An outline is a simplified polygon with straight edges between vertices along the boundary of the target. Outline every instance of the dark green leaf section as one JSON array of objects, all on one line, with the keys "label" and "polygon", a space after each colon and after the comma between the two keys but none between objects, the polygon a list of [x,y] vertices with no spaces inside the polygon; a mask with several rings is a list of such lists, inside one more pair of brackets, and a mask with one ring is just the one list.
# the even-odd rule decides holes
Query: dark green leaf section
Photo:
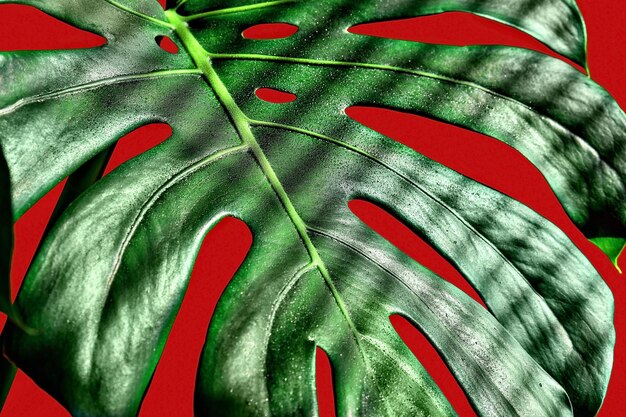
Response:
[{"label": "dark green leaf section", "polygon": [[[337,129],[334,138],[311,134],[294,126],[274,125],[260,136],[277,171],[294,201],[312,229],[348,242],[351,247],[364,247],[360,253],[375,252],[380,240],[359,231],[364,228],[356,222],[329,214],[330,205],[335,201],[337,211],[345,211],[349,200],[361,197],[378,203],[407,223],[453,263],[476,289],[494,315],[519,342],[569,393],[577,415],[594,415],[593,404],[599,404],[608,380],[608,373],[601,375],[596,372],[612,361],[612,346],[604,347],[606,338],[613,339],[612,329],[601,317],[612,317],[611,294],[597,281],[597,273],[583,257],[578,255],[567,237],[554,226],[525,207],[465,178],[453,176],[445,169],[429,161],[401,151],[395,144],[353,122],[343,130]],[[295,175],[297,167],[316,160],[314,175],[304,181]],[[582,315],[596,324],[581,327]],[[339,183],[326,183],[324,178],[343,178]],[[319,213],[319,201],[326,201],[323,215]],[[278,152],[293,156],[288,160],[279,157]],[[569,282],[572,286],[566,289],[562,282]],[[577,369],[577,376],[570,374],[573,368]],[[329,145],[336,147],[334,151],[325,148]],[[293,155],[302,155],[296,162]]]},{"label": "dark green leaf section", "polygon": [[13,229],[11,199],[11,186],[9,169],[1,148],[0,146],[0,311],[6,314],[13,315],[13,309],[11,299],[10,276],[11,264],[13,249]]},{"label": "dark green leaf section", "polygon": [[[13,246],[13,220],[11,201],[11,185],[9,169],[0,146],[0,310],[14,320],[21,320],[12,303],[11,290],[11,280],[10,273],[12,260]],[[1,411],[12,383],[16,370],[15,366],[11,363],[2,355],[0,358],[0,411]]]},{"label": "dark green leaf section", "polygon": [[[336,30],[343,32],[355,24],[429,15],[454,11],[468,12],[498,21],[526,32],[556,51],[581,65],[586,67],[586,36],[584,22],[574,0],[511,0],[489,1],[465,0],[429,0],[423,1],[397,0],[382,2],[378,0],[351,1],[347,0],[324,0],[317,2],[290,0],[267,1],[225,0],[184,0],[178,11],[192,19],[214,18],[227,20],[233,16],[238,23],[239,33],[250,25],[262,22],[285,22],[295,24],[306,32],[325,28],[330,36]],[[227,16],[224,10],[237,11],[237,15]],[[248,20],[254,13],[260,18],[256,21]],[[229,38],[214,37],[220,44]],[[242,14],[244,10],[251,11],[246,16]]]},{"label": "dark green leaf section", "polygon": [[5,403],[7,397],[9,393],[14,379],[17,371],[17,369],[14,364],[9,361],[4,355],[0,359],[0,411],[1,411]]},{"label": "dark green leaf section", "polygon": [[[614,339],[612,295],[596,271],[566,236],[547,220],[506,196],[462,176],[347,118],[344,108],[357,104],[393,107],[433,117],[491,135],[519,149],[540,168],[577,224],[600,235],[609,229],[619,236],[623,227],[621,142],[624,114],[601,88],[559,61],[519,49],[491,47],[458,48],[374,39],[345,33],[350,24],[464,9],[525,30],[570,57],[584,59],[584,32],[576,7],[569,1],[511,2],[507,1],[271,2],[253,4],[186,1],[177,10],[188,19],[152,3],[108,0],[61,0],[30,3],[68,22],[107,37],[107,45],[90,50],[0,53],[0,138],[11,172],[15,218],[67,175],[87,169],[125,133],[145,123],[160,121],[171,124],[173,136],[90,186],[60,214],[35,259],[17,300],[28,324],[41,332],[30,334],[10,325],[3,344],[11,359],[77,416],[132,416],[137,414],[185,290],[203,236],[223,217],[231,214],[247,222],[255,238],[248,256],[220,300],[209,329],[197,377],[196,410],[199,415],[316,415],[314,363],[316,345],[326,350],[333,366],[339,415],[455,416],[445,397],[389,324],[389,315],[402,314],[418,326],[445,359],[480,416],[595,416],[604,396],[611,367]],[[346,206],[353,197],[371,200],[397,216],[452,262],[483,298],[490,311],[407,257],[357,219]],[[292,38],[268,42],[242,40],[241,31],[253,23],[284,21],[301,27]],[[277,107],[254,98],[256,87],[274,87],[297,94],[297,101]],[[181,49],[175,56],[161,50],[153,39],[169,35]],[[611,221],[603,229],[597,222],[601,213]]]},{"label": "dark green leaf section", "polygon": [[[358,7],[353,3],[331,2],[333,6],[316,10],[313,3],[285,2],[278,1],[233,8],[196,18],[189,24],[205,49],[217,55],[213,59],[272,60],[279,63],[311,65],[311,61],[324,65],[374,67],[413,79],[415,84],[432,83],[418,102],[413,91],[404,89],[400,95],[378,94],[363,103],[393,107],[449,122],[495,137],[518,149],[542,171],[572,219],[591,238],[624,235],[626,217],[623,179],[626,170],[621,139],[626,129],[624,114],[610,96],[586,77],[561,62],[542,55],[508,48],[486,47],[455,48],[370,38],[346,34],[346,28],[358,20],[418,15],[433,7],[452,7],[456,2],[422,2],[419,7],[408,1],[376,12],[372,2],[366,2]],[[165,56],[152,41],[154,36],[171,35],[171,28],[148,19],[163,18],[161,9],[143,10],[143,17],[129,12],[115,2],[98,2],[87,7],[117,17],[115,26],[108,18],[98,25],[86,19],[81,25],[116,40],[97,51],[76,52],[87,59],[73,63],[75,51],[64,57],[57,52],[40,57],[6,55],[6,69],[21,70],[25,82],[5,83],[7,105],[26,95],[34,99],[68,85],[82,85],[105,75],[128,72],[126,59],[121,62],[114,57],[132,52],[143,58],[131,72],[152,72],[162,65],[168,68],[188,68],[190,64],[183,54]],[[552,11],[551,26],[543,22],[543,32],[565,34],[564,28],[575,28],[580,20],[578,12],[567,1],[533,2],[533,8],[508,6],[509,13],[494,13],[493,17],[511,24],[522,15],[537,23]],[[300,26],[299,32],[289,39],[261,42],[242,39],[242,29],[263,21],[285,21]],[[299,65],[290,70],[281,69],[282,80],[265,73],[264,83],[287,84],[301,70]],[[74,1],[61,6],[47,2],[45,9],[58,14],[74,13],[77,7]],[[32,183],[44,189],[63,178],[53,169],[43,171],[55,174],[54,182],[40,177]],[[389,85],[380,82],[385,76],[375,74],[368,77],[374,88],[387,89]],[[468,10],[492,7],[491,2],[461,2]],[[33,201],[21,203],[20,190],[15,191],[16,215]],[[59,75],[41,80],[33,66]],[[191,1],[181,5],[181,11],[192,13],[198,9]],[[120,28],[125,22],[139,27],[136,35]],[[96,152],[83,140],[80,148],[93,156]],[[570,45],[584,45],[584,37],[579,36]],[[457,106],[451,109],[445,104],[454,99]],[[75,170],[78,157],[68,162]],[[20,164],[26,172],[30,170],[29,164]],[[86,66],[94,61],[100,62],[98,66]]]}]

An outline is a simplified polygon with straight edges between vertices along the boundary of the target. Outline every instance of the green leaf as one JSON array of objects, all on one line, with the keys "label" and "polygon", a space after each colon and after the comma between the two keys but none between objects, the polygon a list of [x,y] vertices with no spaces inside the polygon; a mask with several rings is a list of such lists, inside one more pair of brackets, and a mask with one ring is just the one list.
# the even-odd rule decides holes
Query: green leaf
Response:
[{"label": "green leaf", "polygon": [[[223,217],[231,215],[246,221],[255,238],[249,254],[220,299],[210,326],[197,377],[195,409],[201,415],[316,415],[314,352],[319,345],[331,358],[339,415],[455,415],[443,394],[391,326],[388,316],[400,313],[418,327],[439,351],[480,416],[595,416],[604,398],[614,355],[613,297],[596,270],[561,230],[523,204],[438,164],[348,118],[343,111],[351,105],[385,106],[421,114],[493,136],[518,149],[542,171],[573,220],[592,237],[624,234],[622,141],[626,117],[609,95],[587,77],[559,60],[530,51],[505,47],[455,47],[385,40],[350,34],[346,29],[357,23],[459,10],[478,14],[524,30],[571,59],[584,64],[585,29],[573,1],[514,1],[273,1],[257,3],[187,0],[164,12],[157,3],[104,0],[26,1],[65,21],[104,36],[108,43],[100,48],[66,51],[27,51],[0,54],[0,136],[11,172],[15,219],[57,183],[74,172],[98,173],[102,156],[125,132],[157,120],[171,124],[173,136],[92,184],[99,174],[76,188],[40,248],[17,299],[27,323],[40,332],[29,334],[12,325],[4,335],[4,348],[12,360],[75,415],[136,416],[179,307],[203,236]],[[355,217],[346,204],[355,197],[375,202],[403,221],[451,262],[476,289],[489,310],[406,256]],[[242,29],[269,21],[293,23],[300,31],[288,39],[262,41],[243,40]],[[297,101],[277,106],[254,98],[257,87],[272,87],[297,94]],[[180,47],[177,55],[162,51],[154,40],[167,35]]]}]

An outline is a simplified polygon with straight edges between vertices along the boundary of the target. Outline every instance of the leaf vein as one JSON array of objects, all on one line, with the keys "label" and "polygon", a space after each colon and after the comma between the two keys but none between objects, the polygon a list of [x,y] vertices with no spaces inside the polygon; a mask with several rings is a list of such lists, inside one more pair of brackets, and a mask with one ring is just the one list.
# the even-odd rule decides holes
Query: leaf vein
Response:
[{"label": "leaf vein", "polygon": [[0,109],[0,117],[11,113],[27,105],[61,97],[75,93],[88,91],[94,89],[106,86],[146,79],[170,76],[189,75],[198,75],[202,73],[196,69],[178,69],[176,70],[163,70],[146,73],[124,75],[107,78],[70,87],[43,94],[35,95],[21,98],[12,104]]}]

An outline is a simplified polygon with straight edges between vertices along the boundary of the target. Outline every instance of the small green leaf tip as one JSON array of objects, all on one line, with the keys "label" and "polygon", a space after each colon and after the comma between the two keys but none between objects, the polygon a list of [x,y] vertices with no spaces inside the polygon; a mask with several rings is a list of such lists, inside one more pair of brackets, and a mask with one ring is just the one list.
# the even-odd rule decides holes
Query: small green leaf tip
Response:
[{"label": "small green leaf tip", "polygon": [[619,258],[623,251],[626,244],[626,239],[622,238],[608,237],[599,237],[597,238],[590,239],[590,241],[600,248],[609,258],[620,274],[623,273],[618,265]]}]

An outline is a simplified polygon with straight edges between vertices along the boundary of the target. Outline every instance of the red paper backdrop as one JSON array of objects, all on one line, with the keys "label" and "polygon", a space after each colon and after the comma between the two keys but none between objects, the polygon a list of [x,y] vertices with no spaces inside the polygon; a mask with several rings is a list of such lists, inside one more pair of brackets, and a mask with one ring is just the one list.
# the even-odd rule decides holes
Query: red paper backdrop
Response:
[{"label": "red paper backdrop", "polygon": [[[612,289],[616,300],[617,341],[615,363],[607,397],[600,413],[601,417],[623,416],[621,401],[626,385],[626,347],[623,342],[626,329],[624,296],[626,289],[622,276],[617,274],[608,260],[576,230],[563,211],[539,172],[514,150],[499,142],[478,134],[419,117],[386,110],[355,108],[349,111],[350,116],[438,161],[522,201],[561,227],[591,260]],[[244,223],[234,219],[226,219],[210,232],[204,242],[183,303],[140,413],[141,417],[162,416],[192,416],[192,403],[196,366],[212,311],[219,296],[245,255],[253,238]],[[357,32],[400,39],[453,44],[504,44],[531,48],[550,53],[547,49],[527,35],[505,26],[466,14],[452,13],[445,15],[363,26]],[[625,51],[626,27],[622,22],[626,15],[626,2],[603,0],[579,1],[589,32],[589,59],[592,76],[621,103],[626,103],[626,88],[622,84],[626,73],[626,62],[622,57]],[[0,50],[77,48],[96,46],[102,43],[99,37],[75,29],[29,7],[1,4]],[[454,268],[394,218],[372,204],[356,200],[350,203],[351,209],[368,224],[408,254],[475,297],[475,293]],[[57,186],[16,223],[16,244],[12,277],[15,293],[20,284],[61,188]],[[392,322],[400,334],[440,385],[461,416],[475,416],[463,393],[438,355],[421,334],[405,321],[394,317]],[[66,417],[69,413],[19,371],[2,413],[3,417]],[[122,139],[108,168],[112,168],[167,138],[171,130],[166,124],[156,124],[141,128]],[[318,351],[318,395],[321,416],[334,416],[330,365],[323,352]],[[271,35],[271,28],[262,28],[261,36]]]}]

